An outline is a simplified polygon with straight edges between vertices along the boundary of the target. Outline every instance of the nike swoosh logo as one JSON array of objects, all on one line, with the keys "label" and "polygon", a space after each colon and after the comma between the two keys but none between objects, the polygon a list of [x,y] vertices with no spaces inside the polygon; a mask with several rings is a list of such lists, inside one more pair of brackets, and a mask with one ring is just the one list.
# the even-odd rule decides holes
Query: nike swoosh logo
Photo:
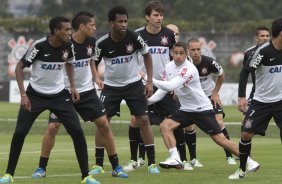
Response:
[{"label": "nike swoosh logo", "polygon": [[111,51],[109,51],[110,54],[114,52],[115,50]]},{"label": "nike swoosh logo", "polygon": [[46,57],[52,54],[44,54],[45,58]]},{"label": "nike swoosh logo", "polygon": [[105,112],[105,109],[102,109],[102,112]]},{"label": "nike swoosh logo", "polygon": [[270,58],[270,62],[271,61],[275,60],[275,58]]},{"label": "nike swoosh logo", "polygon": [[67,101],[71,100],[69,99],[69,98],[65,100]]}]

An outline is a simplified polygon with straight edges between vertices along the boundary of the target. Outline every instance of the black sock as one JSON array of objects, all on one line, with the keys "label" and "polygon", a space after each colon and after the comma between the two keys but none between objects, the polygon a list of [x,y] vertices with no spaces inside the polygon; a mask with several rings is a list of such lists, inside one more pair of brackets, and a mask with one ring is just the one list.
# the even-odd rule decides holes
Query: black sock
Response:
[{"label": "black sock", "polygon": [[47,158],[40,156],[39,167],[43,168],[44,170],[45,172],[46,170],[46,169],[48,162],[49,158]]},{"label": "black sock", "polygon": [[145,145],[145,147],[147,154],[148,162],[148,166],[152,165],[150,164],[155,164],[155,148],[153,144],[149,145]]},{"label": "black sock", "polygon": [[109,157],[110,164],[111,163],[113,171],[119,164],[119,160],[117,154],[115,154],[107,157]]},{"label": "black sock", "polygon": [[99,166],[103,167],[104,157],[104,147],[97,147],[96,146],[95,151],[96,165]]},{"label": "black sock", "polygon": [[141,138],[140,132],[140,128],[134,128],[130,126],[129,127],[129,133],[130,149],[131,156],[130,160],[138,161],[137,160],[137,156],[139,141],[139,137],[138,139],[139,135]]},{"label": "black sock", "polygon": [[185,134],[183,128],[178,128],[173,131],[176,141],[177,150],[178,150],[180,157],[181,161],[187,161],[186,153],[185,140]]},{"label": "black sock", "polygon": [[196,131],[194,130],[192,131],[185,131],[185,140],[188,147],[189,152],[190,156],[190,160],[194,160],[192,159],[197,158],[196,155]]},{"label": "black sock", "polygon": [[241,139],[239,143],[239,149],[240,161],[240,165],[239,169],[240,167],[245,173],[246,169],[246,165],[249,154],[250,156],[251,144],[251,140],[247,141],[245,141]]},{"label": "black sock", "polygon": [[[140,131],[139,132],[138,136],[139,148],[139,158],[143,158],[141,159],[145,160],[145,146],[142,138],[141,135]],[[140,129],[139,127],[139,131]]]},{"label": "black sock", "polygon": [[[225,127],[222,129],[222,131],[225,137],[229,140],[230,140],[229,135]],[[226,155],[226,159],[228,157],[232,157],[232,154],[226,149],[224,149]]]}]

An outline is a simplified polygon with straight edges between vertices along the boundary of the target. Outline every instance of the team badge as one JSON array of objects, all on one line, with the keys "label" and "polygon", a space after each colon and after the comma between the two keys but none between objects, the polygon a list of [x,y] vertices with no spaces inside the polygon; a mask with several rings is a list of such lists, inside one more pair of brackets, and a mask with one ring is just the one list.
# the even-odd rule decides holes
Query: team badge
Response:
[{"label": "team badge", "polygon": [[182,68],[182,69],[179,75],[182,77],[187,73],[188,68]]},{"label": "team badge", "polygon": [[206,75],[208,71],[206,67],[203,67],[201,70],[201,74],[204,75]]},{"label": "team badge", "polygon": [[89,45],[90,46],[86,47],[87,53],[88,56],[92,56],[93,54],[93,47]]},{"label": "team badge", "polygon": [[246,128],[251,128],[252,127],[252,123],[253,121],[249,118],[247,119],[246,120],[244,126]]},{"label": "team badge", "polygon": [[69,55],[69,51],[68,50],[64,50],[63,53],[62,58],[63,60],[67,60]]},{"label": "team badge", "polygon": [[133,52],[133,44],[130,43],[126,45],[126,52],[130,54],[131,53]]},{"label": "team badge", "polygon": [[168,37],[164,36],[161,36],[161,44],[163,45],[167,45],[168,43]]}]

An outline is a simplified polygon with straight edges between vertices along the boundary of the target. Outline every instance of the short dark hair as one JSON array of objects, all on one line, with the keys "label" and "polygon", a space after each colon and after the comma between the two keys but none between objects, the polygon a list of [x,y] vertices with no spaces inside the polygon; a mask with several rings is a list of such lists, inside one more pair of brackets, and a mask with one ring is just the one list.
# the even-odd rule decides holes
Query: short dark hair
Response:
[{"label": "short dark hair", "polygon": [[178,42],[177,42],[173,45],[172,49],[173,51],[175,47],[180,47],[184,48],[185,53],[187,54],[188,53],[187,46],[185,43],[186,42],[180,42],[182,41]]},{"label": "short dark hair", "polygon": [[57,29],[61,29],[62,27],[62,23],[66,23],[70,22],[68,18],[60,16],[56,17],[53,17],[49,22],[49,28],[52,36],[54,33],[56,28]]},{"label": "short dark hair", "polygon": [[260,26],[256,28],[256,36],[258,36],[261,30],[262,31],[266,31],[270,32],[270,30],[265,26]]},{"label": "short dark hair", "polygon": [[162,4],[158,1],[151,1],[147,3],[144,10],[145,14],[145,15],[150,16],[153,10],[155,10],[155,11],[160,13],[164,13],[164,8]]},{"label": "short dark hair", "polygon": [[80,24],[86,24],[92,20],[90,19],[95,17],[94,16],[92,13],[85,11],[80,11],[73,17],[72,22],[72,27],[74,30],[78,30]]},{"label": "short dark hair", "polygon": [[194,42],[192,43],[200,42],[200,40],[196,38],[192,38],[187,41],[187,46],[189,49],[189,43],[190,43]]},{"label": "short dark hair", "polygon": [[115,21],[116,19],[116,14],[125,15],[126,15],[128,19],[128,13],[126,9],[124,7],[120,6],[116,6],[116,7],[111,8],[108,13],[108,19],[109,23],[111,21]]},{"label": "short dark hair", "polygon": [[274,20],[272,24],[272,35],[273,37],[277,37],[282,30],[282,18],[278,18]]}]

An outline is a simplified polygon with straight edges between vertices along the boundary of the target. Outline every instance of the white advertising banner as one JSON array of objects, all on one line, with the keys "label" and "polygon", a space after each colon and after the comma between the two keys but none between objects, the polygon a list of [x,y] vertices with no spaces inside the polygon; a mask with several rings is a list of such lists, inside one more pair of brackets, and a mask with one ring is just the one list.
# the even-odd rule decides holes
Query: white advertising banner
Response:
[{"label": "white advertising banner", "polygon": [[[10,82],[9,97],[9,102],[12,103],[20,103],[20,101],[21,99],[19,90],[16,80],[11,80]],[[26,89],[29,83],[29,81],[28,80],[24,81],[25,90]]]},{"label": "white advertising banner", "polygon": [[[219,92],[219,95],[223,106],[230,105],[237,105],[238,99],[238,83],[224,83],[221,88]],[[247,85],[246,92],[246,98],[248,98],[251,90],[252,88],[252,83],[248,83]]]}]

